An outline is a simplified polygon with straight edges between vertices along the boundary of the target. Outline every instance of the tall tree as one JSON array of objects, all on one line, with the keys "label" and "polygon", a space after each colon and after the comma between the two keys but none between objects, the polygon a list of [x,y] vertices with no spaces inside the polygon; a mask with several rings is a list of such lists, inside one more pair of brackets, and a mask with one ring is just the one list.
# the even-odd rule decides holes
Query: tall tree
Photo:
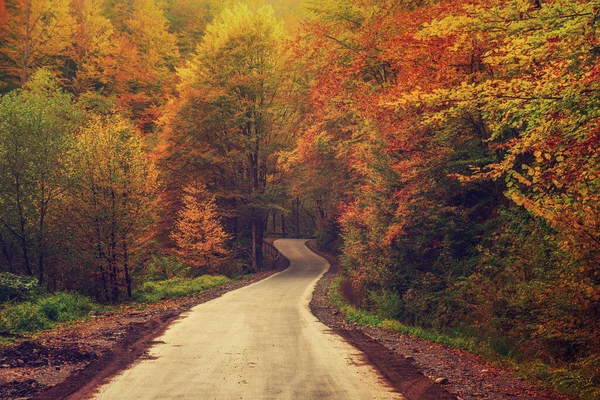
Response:
[{"label": "tall tree", "polygon": [[235,220],[230,228],[236,237],[249,236],[251,240],[251,256],[254,269],[258,269],[262,262],[262,244],[267,212],[277,191],[278,152],[291,140],[287,124],[294,113],[285,100],[289,95],[290,81],[283,68],[282,44],[283,38],[282,24],[276,20],[270,7],[260,7],[255,12],[242,4],[221,13],[207,29],[206,34],[194,57],[180,73],[182,82],[180,86],[181,98],[172,112],[168,132],[175,133],[174,140],[191,143],[188,163],[202,168],[205,182],[221,191],[219,197],[230,205]]},{"label": "tall tree", "polygon": [[112,23],[102,13],[103,0],[74,0],[72,5],[76,23],[71,50],[69,56],[70,60],[74,63],[75,71],[71,80],[71,87],[76,94],[80,94],[86,91],[95,89],[108,84],[106,65],[108,58],[114,56],[115,47],[112,41],[114,30]]},{"label": "tall tree", "polygon": [[5,45],[0,47],[0,51],[8,58],[11,64],[8,68],[11,75],[17,78],[21,86],[25,84],[33,71],[40,67],[59,68],[64,66],[64,60],[60,57],[65,56],[71,43],[75,22],[70,12],[70,0],[16,0],[13,7],[9,8],[9,30]]},{"label": "tall tree", "polygon": [[123,117],[114,116],[110,117],[92,117],[86,127],[79,132],[76,143],[69,159],[69,172],[72,182],[65,201],[73,230],[78,233],[80,249],[87,255],[87,261],[97,280],[99,293],[108,301],[116,301],[120,298],[121,288],[125,287],[127,296],[131,297],[133,280],[132,261],[139,253],[144,244],[144,238],[153,219],[153,200],[157,186],[156,173],[153,165],[145,156],[139,134]]},{"label": "tall tree", "polygon": [[0,203],[2,207],[0,222],[19,243],[24,271],[30,275],[36,272],[40,282],[44,281],[47,244],[48,219],[65,187],[65,155],[72,144],[74,131],[77,127],[79,118],[70,96],[62,92],[53,80],[49,71],[40,69],[29,81],[23,90],[14,91],[4,96],[0,102]]}]

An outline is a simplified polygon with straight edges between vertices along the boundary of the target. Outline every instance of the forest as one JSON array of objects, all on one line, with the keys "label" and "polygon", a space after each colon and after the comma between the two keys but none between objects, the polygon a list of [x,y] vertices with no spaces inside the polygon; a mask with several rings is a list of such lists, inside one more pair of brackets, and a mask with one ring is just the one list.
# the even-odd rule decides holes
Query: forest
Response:
[{"label": "forest", "polygon": [[276,0],[271,1],[163,0],[0,0],[0,301],[19,301],[9,288],[34,286],[47,293],[74,292],[104,303],[128,302],[146,281],[211,274],[234,278],[269,267],[262,249],[266,237],[316,237],[318,247],[340,257],[340,289],[348,303],[386,319],[449,336],[473,339],[485,355],[516,360],[533,376],[550,381],[557,390],[584,398],[600,398],[600,61],[600,0]]}]

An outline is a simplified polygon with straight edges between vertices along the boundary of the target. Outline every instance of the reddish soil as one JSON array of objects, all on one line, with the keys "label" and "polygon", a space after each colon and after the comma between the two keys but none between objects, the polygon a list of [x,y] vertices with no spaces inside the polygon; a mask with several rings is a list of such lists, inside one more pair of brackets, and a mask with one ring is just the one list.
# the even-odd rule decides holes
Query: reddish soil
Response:
[{"label": "reddish soil", "polygon": [[124,305],[117,311],[94,316],[89,320],[68,326],[64,325],[24,341],[16,346],[0,348],[0,399],[68,399],[80,399],[92,392],[94,388],[107,379],[130,365],[144,355],[155,339],[182,313],[194,306],[211,300],[231,291],[265,278],[287,267],[286,260],[281,259],[277,264],[277,269],[257,273],[239,281],[184,298],[168,300],[149,305]]},{"label": "reddish soil", "polygon": [[[441,399],[488,400],[513,399],[568,399],[565,397],[536,388],[531,382],[515,377],[515,372],[507,368],[495,366],[476,355],[411,336],[376,328],[349,323],[344,317],[329,301],[328,288],[338,269],[338,261],[334,256],[316,250],[315,241],[310,241],[307,246],[330,262],[331,268],[318,283],[310,305],[313,312],[319,320],[365,353],[369,361],[379,369],[382,373],[407,400]],[[433,383],[436,378],[445,378],[446,382],[442,384]]]}]

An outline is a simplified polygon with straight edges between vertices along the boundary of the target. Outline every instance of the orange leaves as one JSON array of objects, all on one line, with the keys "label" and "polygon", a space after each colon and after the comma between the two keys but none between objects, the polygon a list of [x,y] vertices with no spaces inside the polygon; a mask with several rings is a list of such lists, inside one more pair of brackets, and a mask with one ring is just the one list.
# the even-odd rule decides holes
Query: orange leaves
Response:
[{"label": "orange leaves", "polygon": [[225,244],[231,237],[224,232],[218,212],[215,198],[208,193],[205,187],[193,185],[187,185],[183,191],[183,207],[177,214],[177,219],[174,230],[170,235],[177,245],[178,251],[188,265],[196,267],[207,267],[211,273],[216,271],[211,270],[215,259],[222,258],[228,254]]},{"label": "orange leaves", "polygon": [[0,52],[5,55],[10,63],[8,67],[11,75],[18,79],[21,86],[25,84],[32,72],[41,67],[58,67],[60,63],[60,57],[65,55],[71,43],[74,24],[74,20],[70,13],[70,0],[16,0],[9,12],[8,25],[8,34],[5,41],[6,45],[0,48]]}]

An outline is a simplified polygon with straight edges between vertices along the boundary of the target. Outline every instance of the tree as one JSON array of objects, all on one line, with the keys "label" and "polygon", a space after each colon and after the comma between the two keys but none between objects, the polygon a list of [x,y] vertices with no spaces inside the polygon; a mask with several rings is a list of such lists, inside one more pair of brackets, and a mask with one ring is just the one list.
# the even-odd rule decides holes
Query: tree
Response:
[{"label": "tree", "polygon": [[[218,191],[218,196],[229,209],[225,212],[233,217],[229,228],[236,239],[250,238],[252,265],[256,271],[262,263],[262,244],[267,213],[277,195],[278,152],[289,144],[292,133],[286,128],[294,115],[293,109],[287,101],[290,91],[290,79],[284,72],[281,46],[283,38],[282,24],[274,18],[271,7],[262,7],[253,12],[243,4],[221,13],[207,29],[206,34],[195,55],[186,68],[180,70],[181,83],[179,87],[182,96],[171,111],[166,133],[172,135],[172,154],[179,154],[175,161],[185,168],[194,168],[189,173],[197,173],[209,187]],[[188,152],[181,158],[182,148]],[[181,147],[181,143],[189,143],[187,147]]]},{"label": "tree", "polygon": [[71,86],[74,92],[79,95],[84,92],[108,85],[106,66],[109,58],[114,56],[115,48],[112,42],[114,31],[113,26],[109,19],[103,16],[102,11],[103,0],[74,0],[72,4],[76,23],[70,55],[70,60],[74,63],[75,71],[71,80]]},{"label": "tree", "polygon": [[169,32],[168,21],[164,15],[164,11],[155,0],[134,0],[132,13],[130,17],[126,22],[126,26],[131,33],[132,41],[137,45],[138,51],[145,65],[149,71],[153,71],[159,79],[164,79],[164,74],[169,72],[169,68],[173,68],[179,56],[175,36]]},{"label": "tree", "polygon": [[209,272],[213,272],[212,258],[221,257],[228,253],[224,245],[231,237],[225,233],[219,216],[215,197],[207,193],[206,188],[192,185],[184,187],[183,208],[178,212],[172,237],[178,248],[178,252],[192,267],[205,267]]},{"label": "tree", "polygon": [[66,197],[64,206],[70,218],[71,228],[80,239],[78,244],[98,284],[98,292],[108,301],[118,301],[121,287],[125,286],[127,295],[131,298],[133,277],[132,263],[146,244],[146,236],[153,219],[153,200],[157,186],[156,174],[153,164],[146,158],[138,132],[124,118],[117,116],[93,116],[77,137],[77,141],[69,158],[69,173],[71,181],[71,187]]},{"label": "tree", "polygon": [[16,0],[13,7],[9,11],[9,30],[5,44],[0,50],[10,60],[9,73],[18,79],[20,85],[24,86],[33,71],[40,67],[60,68],[62,63],[61,56],[65,56],[71,43],[75,22],[70,13],[70,0]]},{"label": "tree", "polygon": [[65,188],[65,154],[71,147],[73,140],[73,134],[79,123],[80,116],[72,102],[71,96],[62,92],[54,81],[50,72],[46,70],[41,70],[30,78],[24,89],[14,91],[2,97],[0,104],[0,199],[1,208],[0,222],[19,244],[24,272],[30,275],[36,273],[40,282],[44,282],[47,251],[48,221]]}]

